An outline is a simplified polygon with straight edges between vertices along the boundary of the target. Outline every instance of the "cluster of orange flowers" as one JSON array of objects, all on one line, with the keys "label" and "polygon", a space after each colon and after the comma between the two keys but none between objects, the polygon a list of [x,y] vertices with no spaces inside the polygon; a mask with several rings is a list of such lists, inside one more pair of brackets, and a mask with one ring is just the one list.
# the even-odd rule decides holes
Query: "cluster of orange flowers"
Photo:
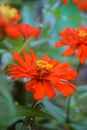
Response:
[{"label": "cluster of orange flowers", "polygon": [[[32,91],[35,100],[42,100],[46,94],[49,98],[53,98],[56,94],[56,90],[57,90],[65,96],[63,97],[67,97],[69,94],[73,95],[77,87],[77,86],[71,83],[73,81],[74,81],[77,75],[76,71],[66,62],[61,64],[59,61],[60,60],[53,60],[51,59],[47,56],[43,56],[42,59],[38,59],[38,57],[32,51],[29,55],[26,51],[22,51],[22,56],[21,54],[17,52],[13,53],[13,58],[16,63],[14,64],[10,64],[8,68],[8,75],[12,75],[12,79],[19,78],[19,79],[26,78],[30,80],[26,83],[26,91]],[[18,24],[17,22],[20,18],[21,17],[17,10],[13,8],[11,9],[7,4],[6,9],[3,10],[4,7],[5,9],[5,5],[0,5],[3,8],[0,8],[0,36],[4,32],[9,36],[12,38],[17,38],[21,36],[21,34],[24,38],[34,36],[32,37],[38,38],[40,34],[40,30],[38,28],[34,28],[32,27],[28,24]],[[60,32],[61,40],[55,43],[56,48],[57,47],[66,46],[70,47],[65,51],[64,51],[62,55],[67,56],[69,56],[73,54],[73,53],[77,53],[76,54],[75,56],[80,58],[80,63],[83,64],[87,58],[87,52],[86,54],[87,46],[87,28],[81,25],[80,26],[77,30],[77,28],[72,28],[68,27]],[[7,9],[9,13],[5,13],[7,12]],[[3,12],[3,16],[2,14]]]},{"label": "cluster of orange flowers", "polygon": [[[72,0],[74,3],[78,8],[80,10],[84,12],[86,12],[87,10],[87,0]],[[64,4],[68,4],[69,0],[62,0],[60,1]]]},{"label": "cluster of orange flowers", "polygon": [[14,38],[19,38],[21,35],[25,41],[27,37],[34,37],[36,39],[38,38],[40,34],[40,30],[37,28],[33,27],[28,24],[19,24],[18,21],[20,20],[21,16],[18,11],[14,8],[12,8],[8,5],[0,4],[0,39],[1,39],[7,35],[10,37],[16,39]]}]

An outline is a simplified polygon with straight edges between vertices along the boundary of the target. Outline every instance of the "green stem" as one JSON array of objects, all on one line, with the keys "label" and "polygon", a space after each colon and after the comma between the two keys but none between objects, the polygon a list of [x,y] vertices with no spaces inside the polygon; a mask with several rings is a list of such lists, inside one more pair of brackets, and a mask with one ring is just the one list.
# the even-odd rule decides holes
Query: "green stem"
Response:
[{"label": "green stem", "polygon": [[70,116],[70,108],[71,96],[69,96],[67,104],[67,109],[66,114],[67,112],[66,122],[69,123],[70,123],[69,114]]},{"label": "green stem", "polygon": [[[66,119],[66,123],[70,123],[70,105],[72,97],[73,96],[69,96],[67,104],[67,112],[66,110],[67,115]],[[82,64],[80,62],[79,64],[76,71],[77,71],[77,75],[80,70]]]},{"label": "green stem", "polygon": [[32,105],[32,108],[34,108],[35,104],[36,106],[37,101],[35,99]]},{"label": "green stem", "polygon": [[80,70],[82,64],[80,62],[79,64],[76,71],[77,71],[77,75]]},{"label": "green stem", "polygon": [[27,47],[27,46],[32,40],[32,38],[31,38],[27,39],[27,40],[20,49],[19,52],[20,53],[21,53],[23,49]]}]

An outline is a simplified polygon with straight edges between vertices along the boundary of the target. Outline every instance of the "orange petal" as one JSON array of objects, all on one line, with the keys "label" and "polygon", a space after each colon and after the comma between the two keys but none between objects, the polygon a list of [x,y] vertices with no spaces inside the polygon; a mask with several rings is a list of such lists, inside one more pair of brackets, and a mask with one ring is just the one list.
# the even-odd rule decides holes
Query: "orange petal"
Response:
[{"label": "orange petal", "polygon": [[61,47],[65,45],[61,43],[63,42],[56,42],[55,45],[56,49],[57,47]]},{"label": "orange petal", "polygon": [[44,97],[44,93],[45,95],[44,90],[44,88],[42,84],[42,82],[38,82],[35,89],[34,94],[35,95],[33,95],[35,100],[42,100]]},{"label": "orange petal", "polygon": [[31,89],[33,92],[37,83],[35,80],[33,80],[29,81],[26,85],[26,91],[30,91]]},{"label": "orange petal", "polygon": [[75,56],[78,57],[80,57],[82,53],[82,50],[81,45],[78,49],[78,51]]},{"label": "orange petal", "polygon": [[38,60],[38,59],[34,52],[33,51],[29,52],[31,53],[32,59],[33,60],[35,61]]},{"label": "orange petal", "polygon": [[64,96],[67,95],[72,94],[73,95],[75,90],[70,86],[68,84],[64,84],[62,83],[60,84],[59,84],[55,86],[59,92],[63,94]]},{"label": "orange petal", "polygon": [[48,57],[49,56],[44,55],[42,58],[42,60],[47,61],[48,62],[52,60]]},{"label": "orange petal", "polygon": [[83,54],[80,59],[81,64],[84,64],[85,61],[87,57],[85,57],[87,56]]},{"label": "orange petal", "polygon": [[72,47],[70,48],[69,48],[62,53],[62,56],[71,56],[74,52],[74,51],[77,49]]},{"label": "orange petal", "polygon": [[25,51],[23,51],[23,54],[26,62],[30,64],[31,60],[31,58],[27,52]]},{"label": "orange petal", "polygon": [[16,39],[14,38],[19,38],[21,34],[18,28],[18,26],[14,25],[15,26],[11,25],[7,25],[5,28],[5,30],[8,36],[11,36],[9,37]]},{"label": "orange petal", "polygon": [[44,83],[44,89],[46,94],[49,98],[53,98],[56,94],[55,90],[53,88],[50,83],[49,83],[46,81],[42,82]]},{"label": "orange petal", "polygon": [[19,53],[13,53],[13,57],[15,61],[17,61],[20,65],[24,65],[25,66],[26,65],[24,61],[22,59]]}]

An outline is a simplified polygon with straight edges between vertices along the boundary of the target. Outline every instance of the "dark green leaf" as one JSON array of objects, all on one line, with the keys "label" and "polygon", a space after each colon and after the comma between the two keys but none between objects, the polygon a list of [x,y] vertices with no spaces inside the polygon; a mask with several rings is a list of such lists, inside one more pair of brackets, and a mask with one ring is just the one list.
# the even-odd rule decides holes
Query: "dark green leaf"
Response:
[{"label": "dark green leaf", "polygon": [[12,96],[8,88],[11,84],[11,83],[13,83],[6,78],[8,77],[3,74],[1,74],[0,77],[0,95],[4,97],[11,103],[13,103]]},{"label": "dark green leaf", "polygon": [[6,127],[12,124],[14,121],[12,120],[15,115],[15,110],[13,104],[12,104],[4,97],[0,96],[0,127],[3,127],[1,128]]},{"label": "dark green leaf", "polygon": [[51,118],[49,114],[48,116],[48,114],[41,111],[38,111],[32,108],[26,106],[18,105],[16,107],[16,116],[19,117],[25,117],[29,116],[38,117]]},{"label": "dark green leaf", "polygon": [[60,124],[64,123],[66,116],[65,112],[60,108],[48,100],[44,100],[43,103],[46,109],[51,116],[57,120]]},{"label": "dark green leaf", "polygon": [[24,123],[20,123],[16,125],[16,130],[29,130],[26,125],[22,124]]}]

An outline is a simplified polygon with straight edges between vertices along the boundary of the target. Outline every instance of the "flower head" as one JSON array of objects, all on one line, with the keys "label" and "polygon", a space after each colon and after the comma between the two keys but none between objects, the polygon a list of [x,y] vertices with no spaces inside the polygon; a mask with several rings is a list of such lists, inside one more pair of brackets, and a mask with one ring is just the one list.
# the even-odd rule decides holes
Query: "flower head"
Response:
[{"label": "flower head", "polygon": [[12,38],[15,39],[19,38],[21,35],[23,38],[23,40],[26,40],[27,36],[28,38],[30,37],[34,37],[36,39],[39,37],[40,33],[40,29],[33,27],[28,24],[18,24],[19,19],[20,21],[21,16],[18,11],[17,9],[13,8],[12,9],[9,5],[1,4],[0,5],[0,39],[2,39],[2,37],[7,35]]},{"label": "flower head", "polygon": [[38,28],[33,27],[28,24],[16,24],[12,25],[8,25],[5,27],[5,31],[8,36],[11,36],[9,37],[16,39],[14,38],[19,38],[21,35],[24,39],[24,40],[28,37],[29,38],[30,37],[34,37],[36,39],[39,37],[40,33],[40,29]]},{"label": "flower head", "polygon": [[81,25],[80,25],[78,29],[77,28],[73,28],[67,27],[64,31],[63,29],[60,33],[61,39],[60,41],[55,43],[56,48],[57,47],[68,46],[69,48],[65,51],[64,51],[62,55],[65,56],[71,56],[75,51],[76,55],[75,56],[80,58],[81,65],[82,64],[83,64],[87,58],[87,27],[85,27]]},{"label": "flower head", "polygon": [[[0,4],[0,40],[1,40],[5,37],[7,33],[6,34],[6,30],[5,30],[8,25],[12,25],[17,24],[18,21],[20,20],[21,16],[18,11],[17,9],[9,7],[11,6],[7,4]],[[14,34],[13,33],[14,31],[15,34],[14,30],[15,31],[13,27],[13,31],[10,33]]]},{"label": "flower head", "polygon": [[11,6],[7,4],[7,5],[4,4],[0,4],[0,22],[2,20],[5,25],[8,24],[12,23],[11,24],[17,23],[17,21],[19,21],[21,17],[21,15],[19,13],[17,9],[9,7]]},{"label": "flower head", "polygon": [[79,9],[80,10],[84,12],[87,12],[87,0],[73,0],[73,1]]},{"label": "flower head", "polygon": [[42,100],[46,94],[49,98],[53,98],[56,94],[55,89],[56,89],[66,97],[70,94],[72,94],[73,95],[75,90],[77,87],[71,83],[69,82],[74,80],[76,76],[76,71],[68,64],[70,63],[64,63],[60,64],[58,60],[52,60],[48,57],[47,56],[43,56],[41,60],[38,59],[36,55],[35,55],[32,51],[30,56],[26,51],[25,51],[23,51],[23,55],[22,56],[18,53],[14,53],[13,56],[14,60],[19,63],[17,64],[11,64],[8,68],[9,75],[12,75],[12,79],[17,78],[30,78],[30,82],[29,80],[26,84],[26,90],[28,91],[32,91],[35,100]]}]

